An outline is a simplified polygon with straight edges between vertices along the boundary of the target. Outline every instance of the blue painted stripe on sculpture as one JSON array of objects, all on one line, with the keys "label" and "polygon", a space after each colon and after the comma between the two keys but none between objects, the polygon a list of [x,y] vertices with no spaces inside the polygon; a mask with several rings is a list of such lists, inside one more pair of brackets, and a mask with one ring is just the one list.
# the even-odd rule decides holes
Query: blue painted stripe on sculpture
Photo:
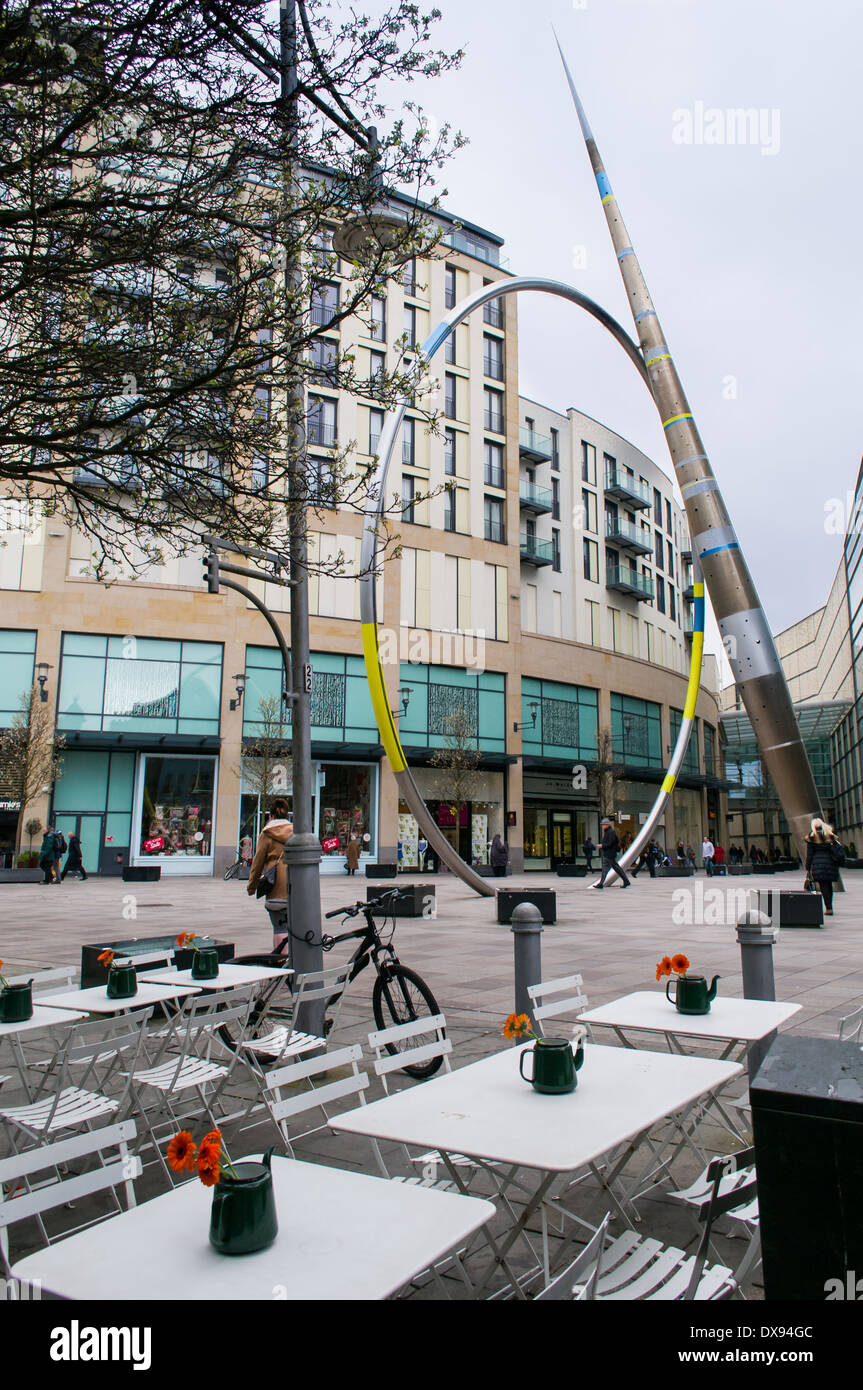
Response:
[{"label": "blue painted stripe on sculpture", "polygon": [[701,560],[709,556],[734,548],[739,549],[739,542],[734,541],[716,547],[712,549],[701,552]]},{"label": "blue painted stripe on sculpture", "polygon": [[629,247],[618,253],[617,258],[619,262],[627,256],[634,256],[635,254],[633,247]]},{"label": "blue painted stripe on sculpture", "polygon": [[600,192],[604,197],[612,192],[609,181],[605,171],[600,170],[596,172],[596,181]]},{"label": "blue painted stripe on sculpture", "polygon": [[694,598],[694,609],[693,614],[694,628],[699,631],[703,630],[705,621],[705,601],[704,597]]},{"label": "blue painted stripe on sculpture", "polygon": [[646,311],[642,311],[634,317],[634,322],[637,323],[649,316],[657,316],[654,308]]}]

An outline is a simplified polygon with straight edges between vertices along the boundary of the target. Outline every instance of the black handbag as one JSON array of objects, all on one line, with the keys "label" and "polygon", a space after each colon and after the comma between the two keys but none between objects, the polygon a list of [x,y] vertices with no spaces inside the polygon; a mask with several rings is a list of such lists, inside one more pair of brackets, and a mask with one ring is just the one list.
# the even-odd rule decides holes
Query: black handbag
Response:
[{"label": "black handbag", "polygon": [[263,873],[260,878],[256,887],[256,898],[267,895],[272,892],[275,886],[277,865],[273,865],[270,869]]}]

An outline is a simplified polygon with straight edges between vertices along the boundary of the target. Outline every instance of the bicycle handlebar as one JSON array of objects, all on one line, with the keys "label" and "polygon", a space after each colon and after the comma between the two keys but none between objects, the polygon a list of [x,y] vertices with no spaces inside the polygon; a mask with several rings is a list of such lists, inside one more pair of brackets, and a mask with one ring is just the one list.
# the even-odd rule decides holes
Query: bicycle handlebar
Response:
[{"label": "bicycle handlebar", "polygon": [[333,910],[325,914],[325,920],[338,916],[355,916],[362,912],[379,907],[384,904],[393,904],[398,901],[403,901],[408,899],[410,895],[394,888],[365,903],[359,901],[353,905]]}]

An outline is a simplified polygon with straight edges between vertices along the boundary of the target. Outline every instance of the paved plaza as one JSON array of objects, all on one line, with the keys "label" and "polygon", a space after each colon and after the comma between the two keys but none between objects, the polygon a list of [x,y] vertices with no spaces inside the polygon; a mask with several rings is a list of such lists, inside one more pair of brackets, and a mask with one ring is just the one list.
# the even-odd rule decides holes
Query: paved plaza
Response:
[{"label": "paved plaza", "polygon": [[[685,951],[695,973],[720,974],[720,993],[742,995],[740,953],[731,919],[741,900],[724,901],[725,890],[799,887],[797,875],[710,881],[702,874],[693,879],[638,879],[627,892],[616,887],[599,894],[589,889],[590,880],[533,875],[508,878],[505,887],[553,887],[558,893],[558,923],[543,930],[543,977],[581,973],[592,1007],[634,991],[655,988],[655,964],[661,955]],[[190,930],[234,942],[237,955],[269,949],[269,921],[261,904],[248,897],[243,883],[177,877],[154,884],[125,884],[115,879],[68,880],[58,889],[31,884],[2,886],[4,974],[13,975],[41,967],[80,962],[80,945]],[[513,1008],[513,935],[495,922],[495,901],[478,897],[449,875],[430,878],[438,896],[436,920],[399,919],[395,939],[399,958],[426,978],[447,1018],[456,1068],[510,1045],[501,1036],[502,1021]],[[782,930],[775,952],[776,998],[801,1004],[787,1030],[822,1037],[835,1037],[839,1018],[863,1002],[863,880],[848,871],[845,893],[836,898],[836,914],[823,929]],[[324,1130],[297,1143],[296,1156],[338,1166],[373,1171],[367,1140]],[[638,1204],[645,1231],[686,1247],[694,1238],[691,1217],[659,1189]],[[363,1042],[374,1024],[369,1003],[374,973],[369,969],[350,987],[332,1043]],[[321,880],[324,912],[365,896],[366,880],[327,876]],[[724,1153],[740,1146],[726,1131],[706,1120],[702,1134],[710,1150]],[[587,1187],[578,1209],[586,1219],[599,1221],[608,1204],[600,1190]],[[227,1133],[236,1153],[253,1152],[272,1140],[254,1129],[239,1137]],[[740,1259],[742,1242],[719,1235],[716,1251],[731,1267]],[[157,1170],[149,1165],[138,1185],[141,1200],[163,1189]],[[702,1166],[687,1152],[678,1163],[677,1182],[690,1182]],[[720,906],[727,906],[730,924],[698,923],[698,916],[719,917]],[[392,1172],[404,1166],[403,1153],[383,1147]],[[433,1284],[425,1284],[412,1296],[425,1299],[439,1296]],[[720,1045],[700,1044],[698,1052],[719,1056]],[[602,1030],[596,1041],[617,1043],[610,1030]],[[747,1290],[749,1299],[763,1296],[758,1281]],[[663,1046],[656,1037],[638,1044],[647,1048]],[[342,946],[326,962],[331,965],[346,954]],[[382,1093],[373,1076],[369,1100]],[[397,1086],[419,1084],[398,1076]]]}]

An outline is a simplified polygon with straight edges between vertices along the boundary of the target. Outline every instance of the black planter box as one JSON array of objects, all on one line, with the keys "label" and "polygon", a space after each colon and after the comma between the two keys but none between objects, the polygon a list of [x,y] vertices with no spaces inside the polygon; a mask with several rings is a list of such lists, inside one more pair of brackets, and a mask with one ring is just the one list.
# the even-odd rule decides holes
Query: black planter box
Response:
[{"label": "black planter box", "polygon": [[[399,887],[400,900],[385,909],[389,916],[419,918],[436,916],[436,891],[434,885],[415,883],[406,884],[402,883]],[[370,885],[367,888],[366,902],[370,902],[381,895],[381,890]]]},{"label": "black planter box", "polygon": [[[108,973],[97,958],[106,948],[112,950],[121,959],[130,961],[135,967],[137,973],[161,969],[175,964],[178,969],[190,969],[194,953],[191,949],[177,950],[176,943],[178,933],[152,938],[103,941],[98,944],[82,946],[81,969],[81,988],[95,987],[106,983]],[[196,939],[201,947],[216,947],[220,963],[234,959],[235,953],[234,943],[217,942],[205,936]]]},{"label": "black planter box", "polygon": [[583,877],[587,875],[587,869],[586,865],[580,865],[574,864],[561,864],[557,869],[557,876],[562,877]]},{"label": "black planter box", "polygon": [[497,919],[499,924],[511,924],[512,913],[516,906],[523,903],[531,903],[538,908],[542,916],[543,924],[554,924],[556,920],[556,894],[554,890],[539,889],[535,890],[500,890],[496,893],[498,914]]},{"label": "black planter box", "polygon": [[365,874],[367,878],[383,879],[396,878],[398,870],[398,863],[387,863],[383,864],[365,864]]},{"label": "black planter box", "polygon": [[770,916],[774,925],[783,928],[819,928],[824,925],[823,902],[820,893],[808,893],[803,891],[768,890],[759,892],[759,900],[762,910]]},{"label": "black planter box", "polygon": [[124,882],[159,882],[161,875],[161,865],[149,865],[147,866],[128,866],[122,869],[122,878]]},{"label": "black planter box", "polygon": [[859,1281],[863,1267],[863,1051],[853,1043],[791,1035],[778,1036],[750,1085],[766,1301],[803,1300],[822,1303],[828,1298],[859,1298]]},{"label": "black planter box", "polygon": [[688,877],[693,875],[694,871],[691,866],[685,865],[680,866],[659,866],[656,871],[658,877]]},{"label": "black planter box", "polygon": [[751,867],[747,864],[727,864],[727,871],[729,875],[736,876],[748,875],[752,872]]}]

